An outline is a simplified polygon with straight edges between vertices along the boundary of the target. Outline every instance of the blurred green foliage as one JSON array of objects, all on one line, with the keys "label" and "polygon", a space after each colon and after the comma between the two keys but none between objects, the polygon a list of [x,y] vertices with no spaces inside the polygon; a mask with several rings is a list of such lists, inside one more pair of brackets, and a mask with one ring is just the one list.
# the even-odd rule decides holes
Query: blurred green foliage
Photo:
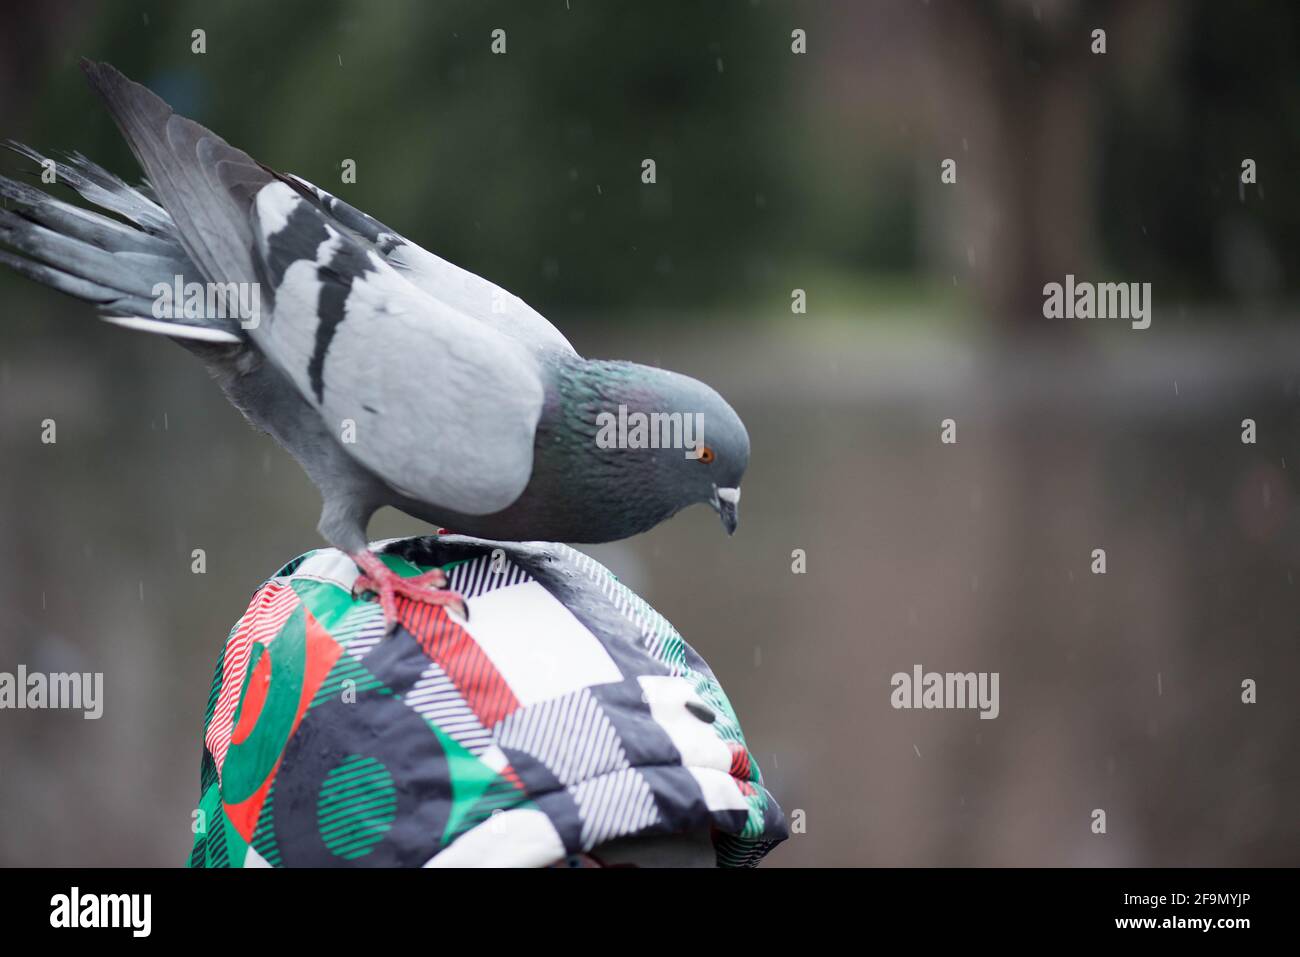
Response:
[{"label": "blurred green foliage", "polygon": [[[1214,301],[1294,297],[1298,281],[1283,266],[1300,239],[1300,193],[1289,182],[1300,147],[1300,4],[1225,4],[1216,2],[1067,4],[1061,10],[1028,4],[710,2],[600,3],[589,0],[421,2],[209,3],[150,1],[72,6],[75,28],[58,31],[41,74],[12,95],[31,101],[15,134],[44,149],[77,148],[134,179],[135,163],[75,69],[78,55],[107,59],[263,162],[317,182],[441,255],[508,287],[562,325],[573,316],[620,319],[641,314],[788,314],[790,290],[818,279],[854,294],[871,322],[883,317],[900,281],[913,283],[913,301],[930,302],[935,290],[982,304],[985,317],[1004,318],[1009,300],[980,296],[977,269],[1002,269],[1032,307],[1037,283],[1057,278],[1059,263],[1033,260],[1056,226],[1027,220],[1050,192],[1086,188],[1089,217],[1066,247],[1098,255],[1099,268],[1154,282],[1167,298]],[[1022,122],[976,162],[1009,163],[1042,116],[1073,110],[1072,100],[1053,100],[1046,76],[1077,76],[1084,180],[1058,175],[1051,156],[1033,156],[1037,182],[1017,171],[1003,192],[975,202],[1004,224],[997,250],[963,273],[967,243],[938,185],[937,160],[955,151],[954,116],[987,142],[997,134],[977,124],[997,112]],[[1109,25],[1111,50],[1101,62],[1085,53],[1092,23]],[[1260,185],[1241,195],[1236,176],[1245,154],[1259,163]],[[791,27],[809,29],[809,54],[790,54]],[[191,54],[191,30],[206,30],[207,54]],[[357,183],[339,182],[344,158],[357,161]],[[657,162],[657,184],[640,181],[645,158]],[[506,54],[489,49],[496,28],[506,30]],[[943,76],[934,89],[916,81],[926,70]],[[871,64],[888,54],[890,67],[872,74]]]},{"label": "blurred green foliage", "polygon": [[[1300,244],[1300,193],[1296,180],[1300,150],[1300,4],[1285,2],[1222,3],[1199,0],[1159,5],[1173,47],[1127,84],[1116,81],[1107,84],[1097,125],[1100,238],[1109,261],[1196,299],[1233,299],[1246,289],[1294,299],[1300,284],[1288,266]],[[1243,158],[1256,160],[1258,185],[1242,187],[1240,177]]]},{"label": "blurred green foliage", "polygon": [[[771,256],[779,247],[799,248],[791,231],[799,177],[778,103],[787,87],[788,35],[765,8],[738,4],[598,5],[582,0],[522,4],[390,2],[362,4],[335,2],[308,5],[156,3],[105,6],[77,53],[105,58],[263,162],[314,181],[446,258],[498,281],[539,307],[590,310],[641,302],[660,309],[748,298],[772,276]],[[38,130],[43,145],[76,148],[134,175],[134,164],[105,114],[92,101],[70,55],[50,76]],[[640,166],[646,157],[657,163],[657,184],[643,186]],[[206,29],[207,54],[190,53],[190,31]],[[356,185],[339,180],[342,159],[357,160]],[[491,32],[506,30],[506,54],[491,53]]]}]

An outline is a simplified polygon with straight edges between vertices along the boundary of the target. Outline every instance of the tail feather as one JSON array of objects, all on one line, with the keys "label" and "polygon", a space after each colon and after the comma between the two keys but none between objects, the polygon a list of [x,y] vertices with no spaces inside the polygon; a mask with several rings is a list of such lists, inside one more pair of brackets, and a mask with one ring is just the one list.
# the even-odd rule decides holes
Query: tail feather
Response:
[{"label": "tail feather", "polygon": [[[121,325],[183,339],[233,343],[245,341],[237,321],[181,317],[160,319],[154,315],[153,289],[158,282],[173,287],[177,275],[185,282],[203,278],[175,237],[175,227],[165,211],[137,191],[83,157],[73,155],[72,165],[56,163],[56,177],[102,208],[132,220],[133,226],[100,213],[68,204],[22,182],[0,175],[0,197],[9,208],[0,208],[0,248],[0,263],[31,279],[97,306],[103,319]],[[11,148],[39,163],[46,159],[29,147],[10,143]]]},{"label": "tail feather", "polygon": [[100,305],[120,309],[120,303],[125,298],[119,290],[92,282],[69,272],[45,264],[32,261],[0,250],[0,263],[12,268],[15,272],[77,298]]},{"label": "tail feather", "polygon": [[172,255],[183,260],[185,254],[177,242],[147,233],[100,214],[66,203],[23,183],[0,176],[0,198],[22,211],[22,215],[43,226],[103,249],[113,250],[120,249],[165,256]]},{"label": "tail feather", "polygon": [[10,211],[0,209],[0,240],[32,260],[73,273],[92,282],[116,289],[127,295],[148,299],[158,277],[170,277],[184,270],[184,260],[148,253],[129,251],[111,252],[74,236],[54,231]]},{"label": "tail feather", "polygon": [[164,209],[150,198],[78,153],[70,154],[68,164],[46,156],[28,146],[9,140],[4,145],[40,165],[52,163],[58,181],[69,185],[85,199],[97,206],[117,214],[139,226],[148,233],[172,238],[176,238],[176,228],[172,219]]}]

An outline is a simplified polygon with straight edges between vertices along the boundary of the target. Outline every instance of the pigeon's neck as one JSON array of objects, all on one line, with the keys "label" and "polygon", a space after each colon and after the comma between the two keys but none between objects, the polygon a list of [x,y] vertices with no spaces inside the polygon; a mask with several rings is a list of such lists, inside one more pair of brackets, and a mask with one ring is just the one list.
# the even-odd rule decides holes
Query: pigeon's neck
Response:
[{"label": "pigeon's neck", "polygon": [[[547,398],[548,405],[554,402],[553,419],[564,423],[564,436],[578,444],[583,455],[596,447],[603,416],[623,420],[632,413],[652,414],[667,411],[673,387],[670,374],[656,368],[625,361],[607,360],[574,360],[561,363],[552,379],[555,389]],[[612,468],[624,467],[640,469],[636,456],[619,454],[601,457]],[[616,451],[623,453],[635,450],[605,448],[605,452]]]},{"label": "pigeon's neck", "polygon": [[654,379],[660,370],[626,361],[569,359],[565,357],[558,365],[555,378],[557,394],[572,428],[595,431],[594,416],[603,411],[617,412],[619,404],[633,410],[652,410],[663,404],[660,392]]},{"label": "pigeon's neck", "polygon": [[568,541],[603,541],[633,535],[652,527],[676,512],[682,503],[651,479],[656,465],[649,450],[603,446],[598,440],[601,413],[617,414],[621,405],[632,411],[660,408],[663,401],[654,382],[656,370],[628,362],[564,358],[552,368],[543,415],[537,430],[532,492],[547,501],[548,510],[561,509],[567,512],[566,524],[583,526],[599,517],[604,529],[599,537],[564,536]]}]

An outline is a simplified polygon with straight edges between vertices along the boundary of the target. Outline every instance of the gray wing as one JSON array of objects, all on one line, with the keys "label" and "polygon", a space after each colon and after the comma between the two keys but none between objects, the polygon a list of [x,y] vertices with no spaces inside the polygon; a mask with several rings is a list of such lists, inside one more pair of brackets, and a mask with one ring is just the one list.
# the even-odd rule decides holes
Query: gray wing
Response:
[{"label": "gray wing", "polygon": [[288,184],[276,181],[260,190],[254,199],[254,228],[261,271],[274,292],[274,311],[249,333],[258,347],[282,369],[319,413],[347,451],[401,494],[468,514],[489,514],[510,505],[525,488],[531,473],[534,436],[545,396],[538,365],[524,345],[418,289],[375,253],[339,230]]},{"label": "gray wing", "polygon": [[146,173],[184,251],[209,282],[259,282],[262,319],[246,333],[314,407],[345,450],[393,488],[413,498],[469,514],[489,514],[510,505],[526,486],[531,470],[534,433],[545,395],[536,363],[524,345],[421,291],[370,250],[332,225],[295,188],[200,124],[174,113],[165,102],[108,65],[82,61],[86,77],[105,102]]},{"label": "gray wing", "polygon": [[306,195],[336,223],[367,243],[391,266],[413,285],[445,305],[535,349],[554,349],[575,355],[572,345],[550,322],[520,298],[491,282],[428,251],[368,215],[298,176],[289,176]]},{"label": "gray wing", "polygon": [[81,66],[92,88],[100,95],[146,174],[185,253],[209,282],[247,282],[255,279],[251,254],[253,243],[249,214],[250,200],[262,186],[274,179],[274,174],[200,124],[173,112],[169,105],[146,88],[129,80],[110,65],[83,60]]}]

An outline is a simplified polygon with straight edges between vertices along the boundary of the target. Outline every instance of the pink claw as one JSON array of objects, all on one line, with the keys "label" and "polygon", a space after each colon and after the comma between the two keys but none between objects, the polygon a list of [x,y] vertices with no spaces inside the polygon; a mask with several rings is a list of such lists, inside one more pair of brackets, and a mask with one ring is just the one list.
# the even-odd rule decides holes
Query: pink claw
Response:
[{"label": "pink claw", "polygon": [[394,572],[376,555],[368,550],[350,556],[362,572],[353,585],[354,593],[370,591],[378,595],[383,612],[387,631],[391,632],[398,623],[397,596],[429,604],[455,608],[463,618],[468,619],[468,610],[465,600],[459,593],[445,588],[448,579],[440,568],[412,577],[403,577]]}]

